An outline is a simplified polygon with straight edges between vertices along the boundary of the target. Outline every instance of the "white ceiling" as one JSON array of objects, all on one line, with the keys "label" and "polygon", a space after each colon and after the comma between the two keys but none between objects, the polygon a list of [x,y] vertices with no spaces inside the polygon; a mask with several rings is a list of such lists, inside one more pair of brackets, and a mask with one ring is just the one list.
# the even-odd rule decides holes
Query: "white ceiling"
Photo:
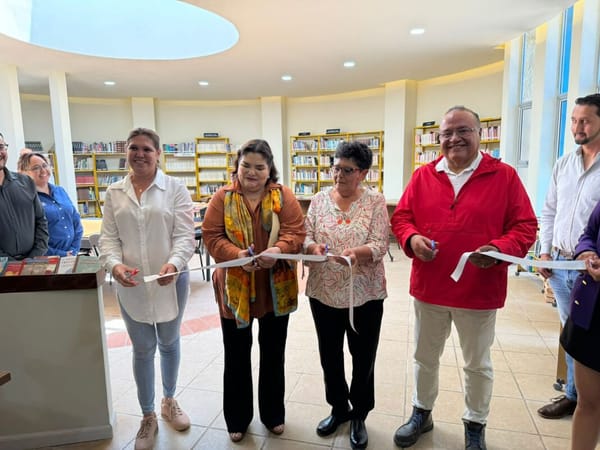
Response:
[{"label": "white ceiling", "polygon": [[[420,80],[458,72],[502,60],[504,52],[496,47],[547,21],[572,4],[575,0],[422,0],[418,1],[380,0],[184,0],[224,16],[239,29],[240,39],[232,49],[217,55],[176,61],[136,61],[90,57],[40,48],[0,34],[0,62],[17,65],[21,92],[29,94],[48,94],[48,73],[56,70],[66,72],[68,93],[72,97],[153,97],[165,100],[209,100],[252,99],[269,96],[301,97],[340,93],[382,86],[386,82],[404,79]],[[152,26],[161,27],[160,23],[149,25],[137,23],[133,18],[130,24],[142,33],[152,33]],[[427,32],[420,36],[409,35],[409,29],[422,26]],[[357,62],[355,69],[345,69],[341,64],[350,59]],[[295,78],[290,83],[281,80],[282,74],[290,74]],[[104,86],[104,80],[115,80],[117,84],[111,87]],[[208,80],[211,86],[199,87],[198,80]],[[114,39],[119,40],[119,30],[114,29]]]}]

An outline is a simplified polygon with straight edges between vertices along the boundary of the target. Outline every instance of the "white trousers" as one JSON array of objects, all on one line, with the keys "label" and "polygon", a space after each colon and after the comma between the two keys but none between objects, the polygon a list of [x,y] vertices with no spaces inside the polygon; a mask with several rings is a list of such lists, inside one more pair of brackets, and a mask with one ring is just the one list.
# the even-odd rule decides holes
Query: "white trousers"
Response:
[{"label": "white trousers", "polygon": [[439,389],[439,363],[453,321],[458,332],[462,353],[465,364],[463,368],[465,381],[465,411],[462,419],[485,424],[488,415],[493,386],[493,371],[490,349],[495,336],[496,309],[488,310],[474,310],[433,305],[414,299],[415,321],[414,383],[413,406],[432,411]]}]

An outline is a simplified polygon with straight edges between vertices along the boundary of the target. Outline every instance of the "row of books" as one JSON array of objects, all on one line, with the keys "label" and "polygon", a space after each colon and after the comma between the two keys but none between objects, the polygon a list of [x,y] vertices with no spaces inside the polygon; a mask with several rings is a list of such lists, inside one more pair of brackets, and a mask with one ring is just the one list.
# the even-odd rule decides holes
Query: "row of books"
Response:
[{"label": "row of books", "polygon": [[100,142],[88,143],[90,144],[79,141],[73,141],[72,144],[73,153],[79,154],[84,153],[125,153],[126,147],[126,141]]},{"label": "row of books", "polygon": [[26,258],[20,261],[9,260],[8,257],[0,257],[0,276],[48,275],[60,274],[83,273],[96,273],[100,268],[100,264],[99,260],[96,256],[80,255],[75,255],[71,256],[42,256],[31,258]]}]

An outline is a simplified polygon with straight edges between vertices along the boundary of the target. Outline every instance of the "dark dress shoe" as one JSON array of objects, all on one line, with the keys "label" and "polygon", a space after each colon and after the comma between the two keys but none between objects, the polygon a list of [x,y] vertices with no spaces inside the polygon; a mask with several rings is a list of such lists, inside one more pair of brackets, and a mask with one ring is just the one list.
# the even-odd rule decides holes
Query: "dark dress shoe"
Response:
[{"label": "dark dress shoe", "polygon": [[431,415],[431,410],[425,410],[417,407],[413,407],[413,412],[407,423],[406,423],[397,429],[394,435],[394,441],[396,445],[402,448],[409,447],[415,444],[418,440],[421,434],[433,430],[433,423]]},{"label": "dark dress shoe", "polygon": [[468,421],[464,421],[465,435],[465,450],[487,450],[485,439],[485,429],[486,425],[480,423]]},{"label": "dark dress shoe", "polygon": [[351,423],[350,438],[350,445],[353,450],[361,449],[365,449],[368,444],[368,435],[365,424],[364,420],[358,419],[352,419]]},{"label": "dark dress shoe", "polygon": [[573,415],[577,404],[577,402],[573,400],[568,399],[565,395],[563,395],[552,399],[552,403],[546,405],[542,407],[537,411],[540,416],[547,419],[559,419],[568,416]]},{"label": "dark dress shoe", "polygon": [[349,414],[338,416],[332,414],[321,421],[319,423],[316,429],[316,433],[320,436],[324,437],[329,435],[335,432],[339,426],[349,420]]}]

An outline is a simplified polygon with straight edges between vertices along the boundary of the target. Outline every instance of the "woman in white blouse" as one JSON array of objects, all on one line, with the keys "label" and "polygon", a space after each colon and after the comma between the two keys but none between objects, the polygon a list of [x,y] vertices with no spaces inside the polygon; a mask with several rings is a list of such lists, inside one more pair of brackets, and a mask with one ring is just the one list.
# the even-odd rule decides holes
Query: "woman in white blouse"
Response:
[{"label": "woman in white blouse", "polygon": [[99,247],[103,264],[117,282],[117,297],[133,348],[133,367],[140,406],[144,416],[135,443],[135,450],[152,449],[158,425],[154,409],[154,357],[158,344],[163,388],[161,415],[174,429],[181,431],[190,427],[190,421],[174,398],[180,359],[180,326],[189,291],[189,276],[187,272],[145,283],[142,277],[154,274],[164,275],[185,270],[194,250],[194,228],[191,197],[184,184],[175,178],[166,175],[159,169],[160,147],[159,136],[151,129],[137,128],[129,133],[126,150],[130,172],[125,178],[109,186],[106,192],[101,235]]},{"label": "woman in white blouse", "polygon": [[[304,245],[307,254],[323,255],[328,252],[349,257],[352,264],[353,305],[350,304],[350,269],[337,258],[323,263],[311,263],[306,289],[318,337],[320,358],[324,374],[326,400],[332,406],[331,414],[319,423],[316,430],[318,435],[325,436],[333,434],[341,423],[350,420],[350,444],[352,449],[365,449],[369,441],[364,421],[374,406],[374,368],[383,311],[383,300],[387,295],[383,258],[387,252],[389,222],[385,200],[382,194],[362,184],[371,167],[373,156],[368,146],[360,142],[342,142],[336,150],[332,168],[333,188],[318,193],[312,199],[305,222],[307,234]],[[347,338],[353,366],[351,385],[347,384],[344,371],[344,334]],[[352,306],[355,332],[351,326],[350,313]]]}]

